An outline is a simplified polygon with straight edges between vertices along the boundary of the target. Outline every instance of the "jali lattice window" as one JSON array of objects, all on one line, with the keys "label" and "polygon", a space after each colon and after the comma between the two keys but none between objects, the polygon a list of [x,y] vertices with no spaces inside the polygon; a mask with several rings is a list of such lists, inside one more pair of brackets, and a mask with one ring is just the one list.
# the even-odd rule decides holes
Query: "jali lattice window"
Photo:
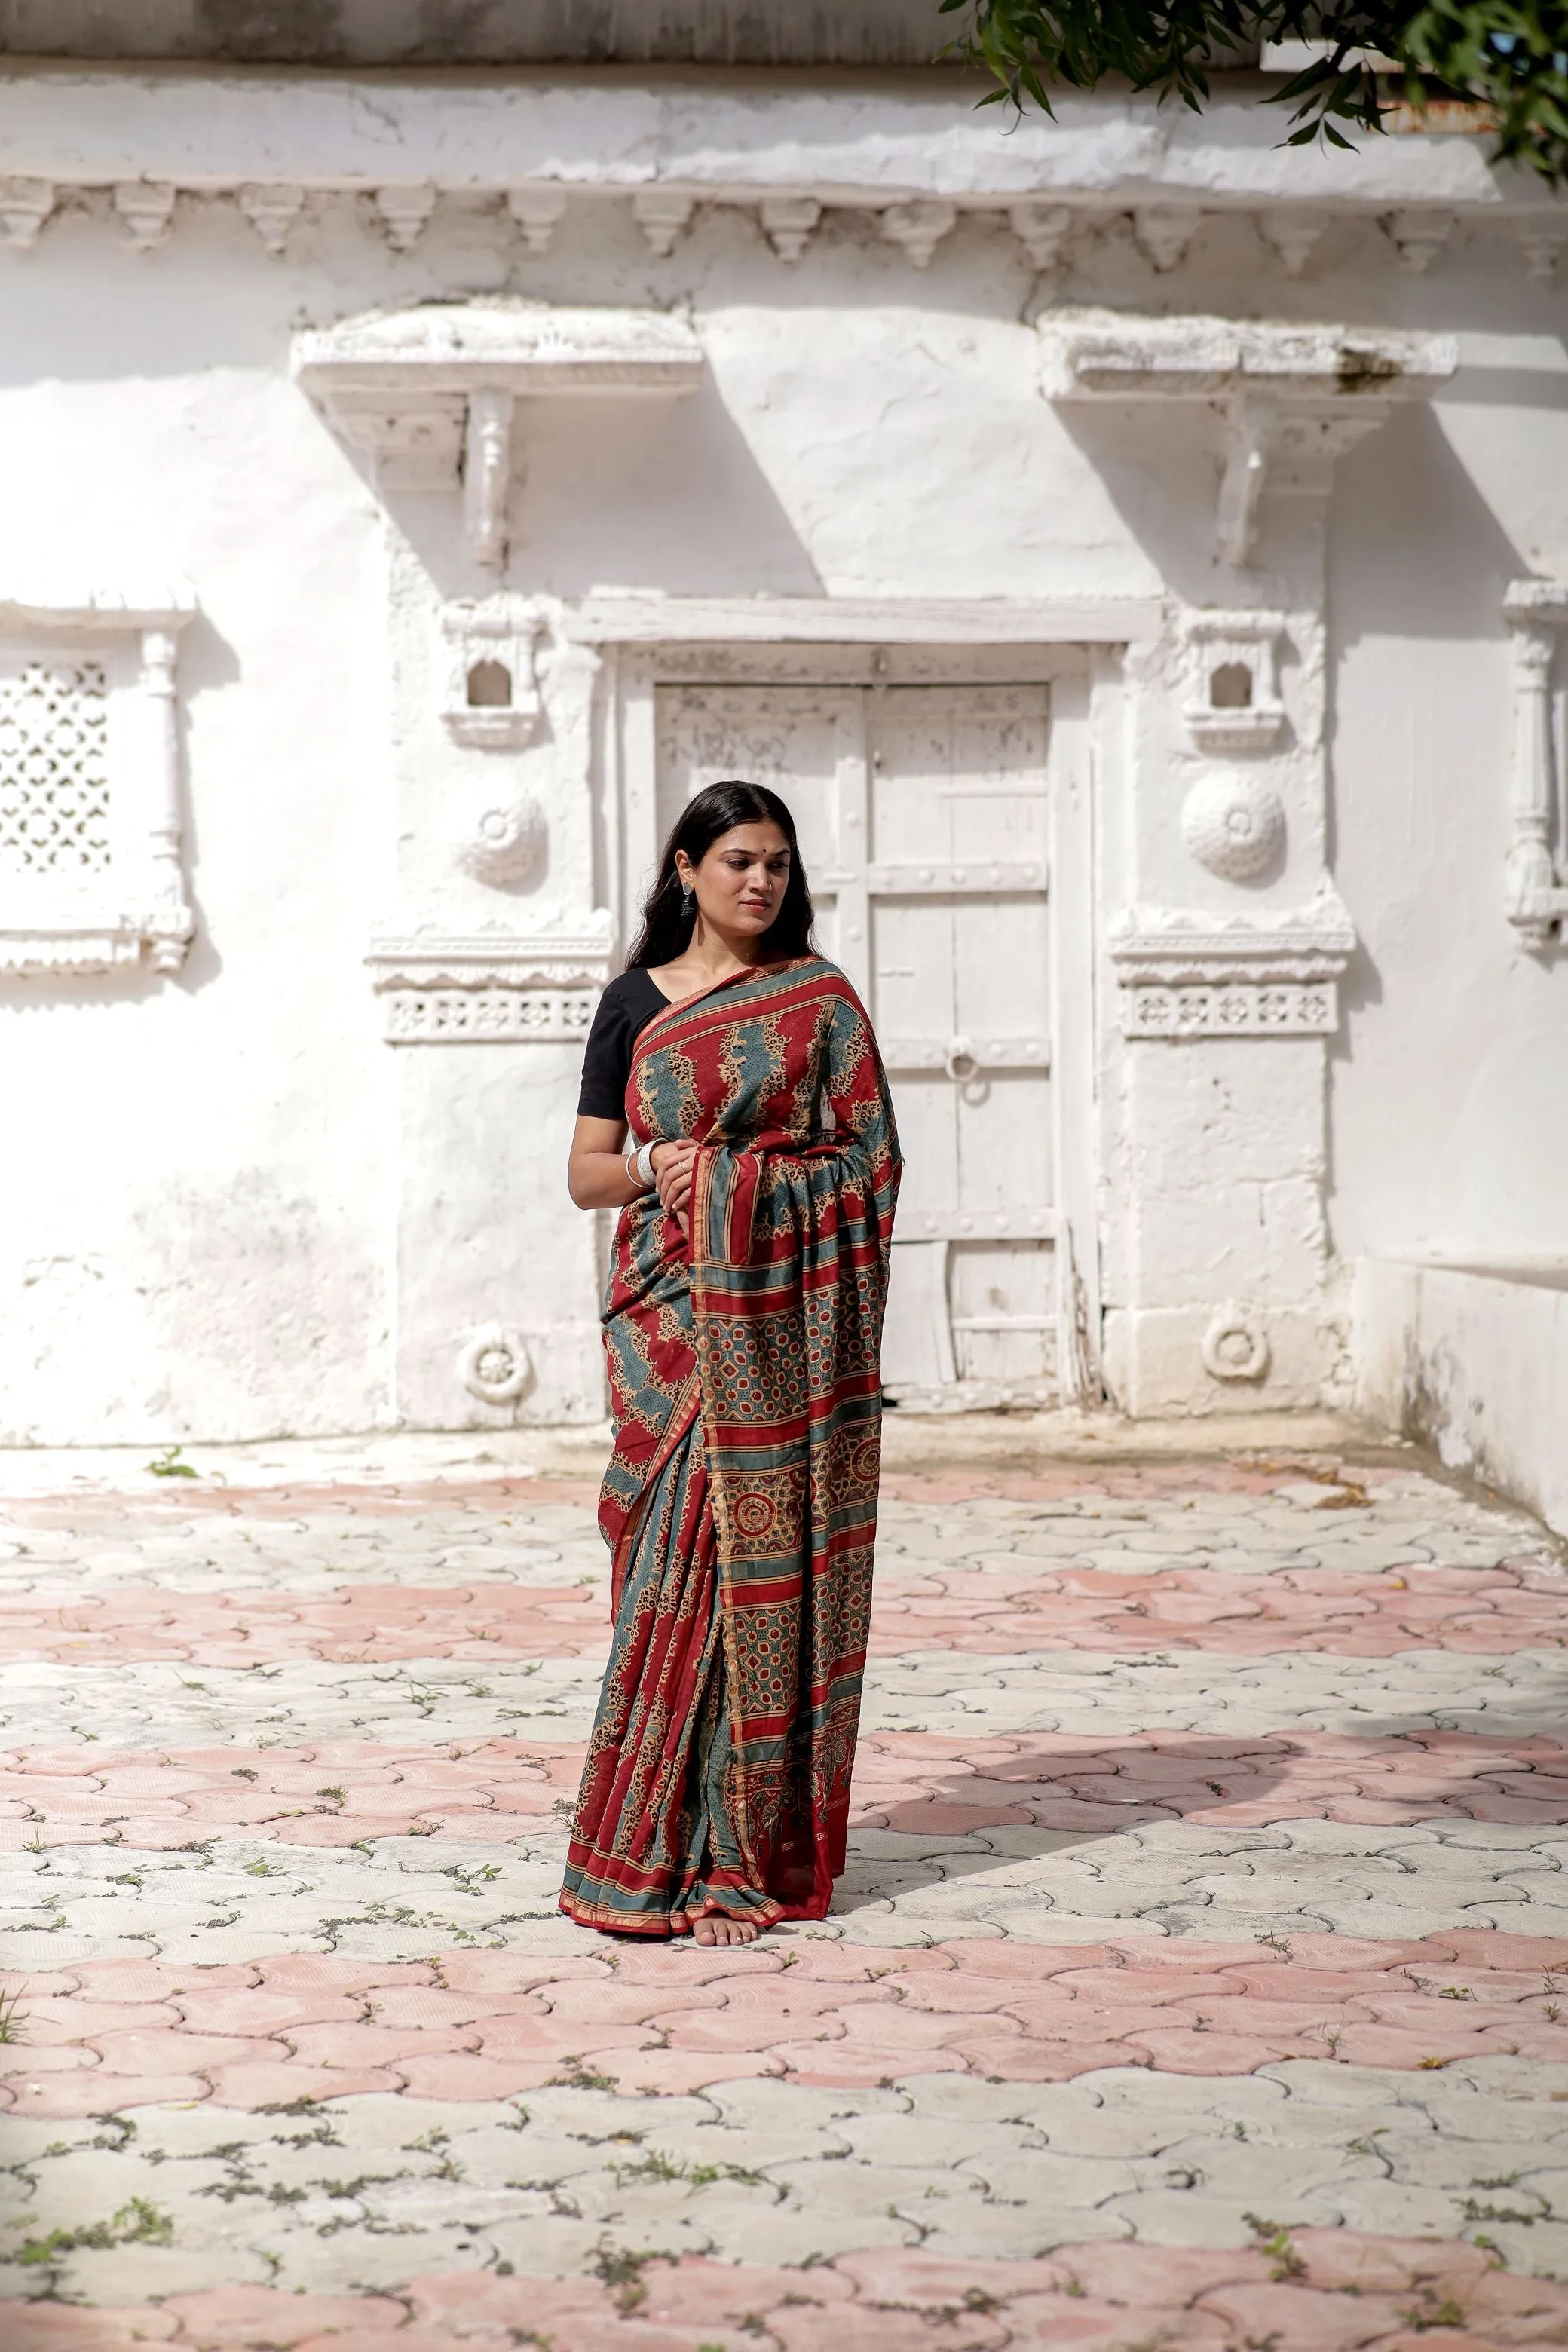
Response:
[{"label": "jali lattice window", "polygon": [[88,595],[78,604],[40,607],[0,600],[0,975],[95,971],[146,964],[164,972],[179,968],[195,928],[184,886],[175,691],[176,634],[193,609],[189,596],[164,592],[153,598]]},{"label": "jali lattice window", "polygon": [[89,659],[69,663],[29,662],[15,675],[0,677],[0,865],[11,875],[59,874],[74,877],[107,872],[111,863],[107,677],[102,661]]}]

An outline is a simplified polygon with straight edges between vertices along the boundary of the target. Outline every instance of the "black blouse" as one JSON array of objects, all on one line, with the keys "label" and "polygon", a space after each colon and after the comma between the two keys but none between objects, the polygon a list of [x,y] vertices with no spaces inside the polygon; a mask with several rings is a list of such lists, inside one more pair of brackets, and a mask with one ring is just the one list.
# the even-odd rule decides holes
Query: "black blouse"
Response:
[{"label": "black blouse", "polygon": [[599,1003],[585,1047],[578,1115],[625,1122],[625,1097],[637,1037],[651,1018],[671,1003],[643,967],[630,969],[607,985]]}]

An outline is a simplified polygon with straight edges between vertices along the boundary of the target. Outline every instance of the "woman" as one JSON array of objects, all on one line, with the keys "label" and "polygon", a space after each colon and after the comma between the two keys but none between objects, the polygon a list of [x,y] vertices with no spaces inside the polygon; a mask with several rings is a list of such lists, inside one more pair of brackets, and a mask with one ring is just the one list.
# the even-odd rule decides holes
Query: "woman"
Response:
[{"label": "woman", "polygon": [[842,1865],[870,1595],[880,1434],[879,1342],[900,1155],[884,1076],[868,1019],[848,982],[811,948],[812,906],[789,810],[771,790],[731,781],[697,793],[672,832],[626,972],[605,991],[589,1039],[568,1183],[577,1206],[620,1208],[605,1318],[616,1442],[601,1497],[600,1526],[613,1550],[614,1644],[584,1776],[561,1906],[572,1917],[602,1929],[743,1944],[778,1919],[823,1917]]}]

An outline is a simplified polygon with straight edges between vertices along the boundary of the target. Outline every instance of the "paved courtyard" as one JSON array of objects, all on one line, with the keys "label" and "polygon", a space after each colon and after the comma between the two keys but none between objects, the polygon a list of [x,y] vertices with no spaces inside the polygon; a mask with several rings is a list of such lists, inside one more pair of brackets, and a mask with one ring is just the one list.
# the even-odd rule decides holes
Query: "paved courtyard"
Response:
[{"label": "paved courtyard", "polygon": [[554,1910],[569,1814],[605,1645],[607,1587],[589,1475],[529,1475],[481,1458],[415,1475],[343,1453],[330,1471],[197,1454],[184,1463],[16,1473],[0,1508],[0,1837],[4,1837],[0,2343],[14,2352],[117,2352],[131,2346],[333,2352],[994,2352],[1027,2345],[1268,2352],[1568,2344],[1568,1593],[1559,1553],[1532,1521],[1424,1475],[1412,1458],[1298,1454],[895,1475],[889,1483],[850,1857],[833,1917],[733,1951],[609,1944]]}]

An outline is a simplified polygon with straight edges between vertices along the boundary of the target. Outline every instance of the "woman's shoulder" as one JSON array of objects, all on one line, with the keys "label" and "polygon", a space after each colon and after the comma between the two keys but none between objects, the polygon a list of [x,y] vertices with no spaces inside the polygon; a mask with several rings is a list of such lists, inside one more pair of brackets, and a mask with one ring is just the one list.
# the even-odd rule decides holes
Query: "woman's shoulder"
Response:
[{"label": "woman's shoulder", "polygon": [[646,967],[636,966],[627,969],[607,983],[601,997],[601,1006],[620,1016],[641,1017],[669,1001]]},{"label": "woman's shoulder", "polygon": [[865,1008],[859,993],[846,973],[827,958],[815,952],[792,968],[792,976],[809,981],[817,986],[824,994],[844,1002],[864,1015]]}]

